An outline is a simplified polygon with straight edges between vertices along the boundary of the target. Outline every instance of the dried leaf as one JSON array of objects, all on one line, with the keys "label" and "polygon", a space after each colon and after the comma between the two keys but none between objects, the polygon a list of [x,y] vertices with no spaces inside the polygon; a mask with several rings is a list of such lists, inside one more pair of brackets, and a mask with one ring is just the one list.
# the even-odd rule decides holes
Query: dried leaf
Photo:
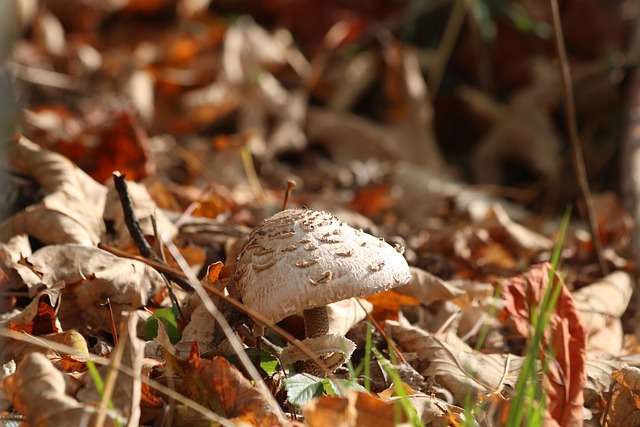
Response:
[{"label": "dried leaf", "polygon": [[48,194],[41,203],[32,206],[14,216],[0,225],[0,236],[4,241],[9,237],[22,233],[34,236],[45,244],[66,243],[76,243],[92,246],[98,242],[103,229],[102,214],[105,204],[106,188],[99,184],[61,155],[43,149],[22,136],[15,145],[17,160],[25,163],[28,170]]},{"label": "dried leaf", "polygon": [[289,423],[282,417],[280,409],[271,406],[271,401],[265,397],[262,391],[248,380],[233,366],[224,358],[215,356],[212,360],[198,359],[193,362],[195,378],[190,378],[190,380],[197,382],[206,396],[219,402],[225,416],[235,422],[243,422],[257,426],[267,425],[274,426],[282,426]]},{"label": "dried leaf", "polygon": [[[30,353],[20,364],[15,374],[4,380],[3,385],[5,391],[14,408],[19,412],[25,415],[27,421],[30,425],[39,426],[74,427],[80,425],[96,423],[96,407],[89,405],[83,405],[71,397],[65,394],[65,382],[63,374],[53,367],[51,363],[44,355],[37,353]],[[111,417],[107,416],[104,426],[115,427],[115,423]]]},{"label": "dried leaf", "polygon": [[[528,315],[533,310],[539,310],[545,292],[549,286],[550,272],[553,272],[553,285],[562,287],[554,310],[549,320],[549,324],[544,333],[543,348],[554,348],[554,363],[549,363],[549,371],[544,378],[548,392],[547,421],[559,425],[567,425],[582,419],[582,408],[584,403],[583,386],[586,375],[585,369],[586,351],[586,327],[571,295],[559,274],[551,268],[550,264],[544,263],[530,268],[526,275],[514,277],[503,282],[502,295],[505,300],[505,308],[503,315],[513,320],[518,331],[527,338],[531,332],[531,320]],[[546,357],[543,351],[539,357]]]},{"label": "dried leaf", "polygon": [[404,352],[415,352],[419,360],[428,361],[428,366],[420,372],[423,376],[432,378],[456,396],[458,402],[464,402],[467,395],[475,396],[502,392],[506,386],[514,387],[516,383],[524,361],[522,357],[509,354],[484,354],[477,352],[467,352],[458,350],[439,340],[427,332],[412,326],[404,326],[396,322],[388,321],[386,327],[388,333]]},{"label": "dried leaf", "polygon": [[425,270],[415,267],[410,266],[411,274],[412,278],[408,284],[395,288],[395,292],[413,297],[423,304],[428,306],[436,302],[447,301],[463,295],[467,292],[463,289],[459,288],[452,284],[441,279]]},{"label": "dried leaf", "polygon": [[640,384],[640,368],[634,367],[627,367],[620,370],[612,372],[611,375],[618,383],[614,388],[609,405],[607,425],[614,427],[619,427],[640,424],[640,397],[638,384]]},{"label": "dried leaf", "polygon": [[[354,391],[350,391],[345,398],[324,396],[318,399],[314,399],[302,409],[305,416],[305,423],[311,427],[330,426],[341,426],[368,427],[373,425],[381,427],[388,426],[394,426],[401,422],[406,422],[406,416],[400,407],[400,402],[391,403],[375,397],[369,394]],[[398,414],[402,414],[399,418]]]},{"label": "dried leaf", "polygon": [[573,296],[576,306],[580,312],[583,320],[586,325],[588,334],[588,351],[598,351],[617,356],[622,349],[623,341],[623,332],[620,318],[628,308],[633,289],[630,276],[627,272],[617,271],[598,281],[573,292]]},{"label": "dried leaf", "polygon": [[108,297],[117,323],[122,313],[144,305],[150,296],[155,295],[165,284],[159,273],[142,262],[120,258],[97,248],[77,245],[48,245],[37,251],[27,259],[37,271],[43,273],[41,278],[35,275],[32,270],[22,265],[13,266],[28,286],[39,286],[43,283],[50,287],[64,285],[64,297],[60,305],[58,315],[62,324],[65,329],[90,326],[111,332],[111,323],[108,311],[103,305]]}]

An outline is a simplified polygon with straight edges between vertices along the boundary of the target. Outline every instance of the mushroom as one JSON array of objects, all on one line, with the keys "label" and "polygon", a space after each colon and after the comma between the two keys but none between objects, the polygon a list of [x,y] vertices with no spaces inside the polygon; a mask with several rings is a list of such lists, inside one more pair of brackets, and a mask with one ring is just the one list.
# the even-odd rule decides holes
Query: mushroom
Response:
[{"label": "mushroom", "polygon": [[[249,234],[247,242],[238,257],[234,279],[237,292],[245,305],[262,314],[273,324],[291,315],[303,313],[306,341],[317,347],[319,341],[328,334],[329,324],[326,306],[331,303],[354,297],[367,296],[405,284],[410,280],[411,274],[401,246],[393,247],[381,239],[349,226],[327,212],[304,209],[286,209],[264,220]],[[314,369],[309,362],[305,367],[312,369],[315,375],[322,372],[319,368]]]}]

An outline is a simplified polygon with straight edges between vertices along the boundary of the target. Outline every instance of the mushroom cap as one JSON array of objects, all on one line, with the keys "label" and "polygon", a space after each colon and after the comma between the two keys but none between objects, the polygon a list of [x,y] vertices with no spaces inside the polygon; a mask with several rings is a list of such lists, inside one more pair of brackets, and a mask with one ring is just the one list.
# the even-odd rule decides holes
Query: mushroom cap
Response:
[{"label": "mushroom cap", "polygon": [[411,278],[409,267],[402,254],[403,247],[393,247],[381,239],[346,225],[330,213],[306,209],[289,209],[280,212],[262,221],[250,234],[247,242],[237,260],[235,276],[236,286],[244,304],[262,314],[272,322],[276,323],[286,317],[314,307],[322,306],[352,297],[366,296],[387,290],[407,283]]}]

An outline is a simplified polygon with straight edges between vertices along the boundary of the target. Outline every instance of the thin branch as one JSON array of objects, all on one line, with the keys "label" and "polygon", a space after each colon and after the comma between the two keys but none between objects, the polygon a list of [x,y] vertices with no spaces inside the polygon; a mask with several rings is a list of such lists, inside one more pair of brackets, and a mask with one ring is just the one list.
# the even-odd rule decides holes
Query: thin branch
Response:
[{"label": "thin branch", "polygon": [[602,275],[605,276],[610,272],[603,252],[603,248],[598,231],[597,220],[594,209],[593,202],[588,182],[582,149],[577,129],[573,91],[569,65],[566,53],[558,5],[557,0],[549,0],[550,4],[556,43],[556,52],[561,71],[564,101],[566,124],[570,142],[574,156],[574,165],[577,179],[582,197],[585,204],[587,219]]},{"label": "thin branch", "polygon": [[[153,249],[146,240],[140,227],[139,222],[134,211],[131,198],[128,192],[128,188],[125,180],[126,176],[117,171],[113,173],[114,185],[119,197],[123,211],[124,220],[130,235],[143,258],[153,261],[158,264],[165,264]],[[193,287],[183,277],[174,275],[164,271],[168,278],[175,282],[183,289],[189,292],[194,292]]]}]

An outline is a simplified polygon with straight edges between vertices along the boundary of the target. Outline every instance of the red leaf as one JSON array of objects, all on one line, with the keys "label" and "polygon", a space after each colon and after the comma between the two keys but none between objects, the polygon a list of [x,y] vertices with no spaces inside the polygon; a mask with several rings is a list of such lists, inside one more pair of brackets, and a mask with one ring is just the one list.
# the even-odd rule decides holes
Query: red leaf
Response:
[{"label": "red leaf", "polygon": [[[552,349],[555,361],[548,364],[549,371],[544,376],[545,388],[548,392],[547,412],[545,418],[545,426],[562,426],[577,423],[582,424],[583,416],[583,385],[586,378],[585,366],[586,358],[586,327],[581,318],[571,294],[558,273],[553,271],[554,283],[562,287],[560,295],[545,332],[542,345],[544,350]],[[533,310],[539,310],[544,294],[549,284],[549,274],[552,268],[548,262],[530,268],[527,274],[508,279],[503,285],[502,293],[505,303],[503,318],[510,317],[514,322],[518,331],[526,337],[532,333],[529,313]],[[547,357],[548,352],[540,351],[540,359]]]}]

